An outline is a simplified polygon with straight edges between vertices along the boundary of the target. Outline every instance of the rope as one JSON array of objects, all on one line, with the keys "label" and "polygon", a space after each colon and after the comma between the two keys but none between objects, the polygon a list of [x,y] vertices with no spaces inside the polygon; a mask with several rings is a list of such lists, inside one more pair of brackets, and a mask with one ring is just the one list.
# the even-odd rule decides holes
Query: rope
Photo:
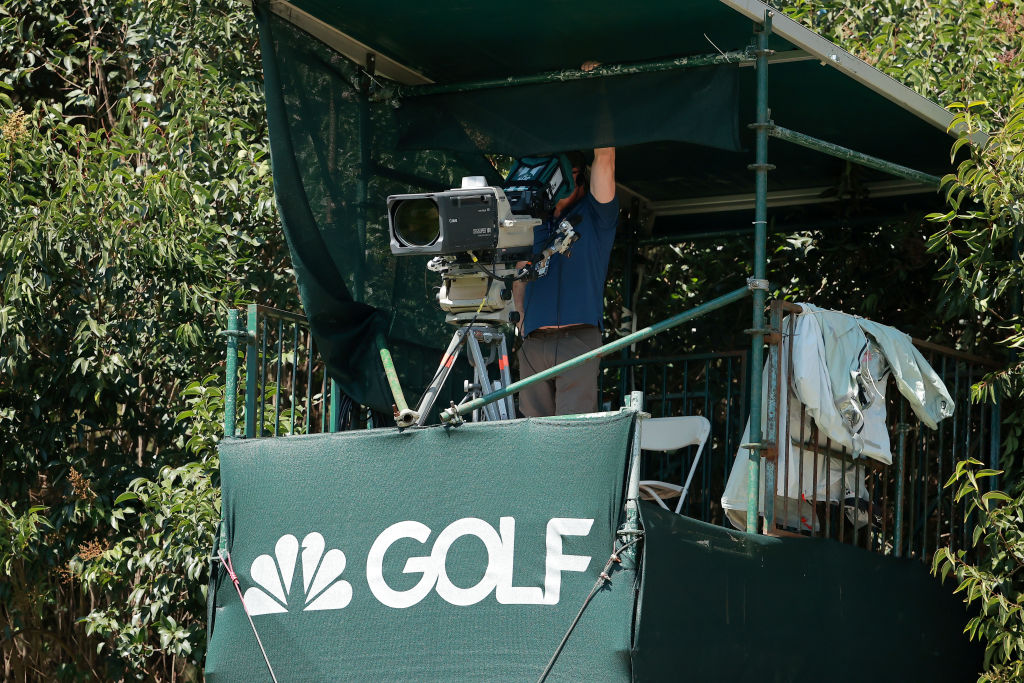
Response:
[{"label": "rope", "polygon": [[246,606],[237,575],[233,569],[229,553],[226,559],[223,551],[218,551],[218,555],[237,591],[242,605],[253,631],[271,676],[274,683],[278,683],[268,657],[249,612]]},{"label": "rope", "polygon": [[613,564],[621,562],[620,553],[638,542],[642,537],[638,536],[614,550],[586,599],[538,680],[538,683],[544,683],[565,646],[570,636],[580,620],[584,612],[598,591],[607,583],[611,583],[611,579],[608,573],[611,569]]}]

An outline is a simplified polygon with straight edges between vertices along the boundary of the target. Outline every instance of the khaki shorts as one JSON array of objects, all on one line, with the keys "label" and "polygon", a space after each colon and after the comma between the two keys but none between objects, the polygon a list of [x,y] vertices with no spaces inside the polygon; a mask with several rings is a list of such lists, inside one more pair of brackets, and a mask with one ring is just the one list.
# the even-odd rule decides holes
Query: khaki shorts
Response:
[{"label": "khaki shorts", "polygon": [[[520,411],[527,417],[576,414],[596,412],[598,403],[597,386],[600,358],[593,358],[585,363],[547,380],[528,386],[519,393]],[[520,380],[599,347],[602,341],[600,329],[592,326],[580,326],[570,328],[543,330],[535,330],[527,337],[518,353]]]}]

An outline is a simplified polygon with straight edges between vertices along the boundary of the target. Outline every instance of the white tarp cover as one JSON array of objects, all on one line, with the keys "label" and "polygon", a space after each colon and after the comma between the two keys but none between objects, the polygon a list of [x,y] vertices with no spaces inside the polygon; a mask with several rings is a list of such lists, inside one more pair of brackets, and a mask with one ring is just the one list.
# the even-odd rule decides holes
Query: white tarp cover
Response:
[{"label": "white tarp cover", "polygon": [[[785,527],[817,531],[819,523],[811,501],[851,502],[854,498],[867,499],[863,466],[843,465],[842,459],[815,452],[810,444],[812,420],[818,428],[818,444],[890,465],[892,458],[886,422],[885,396],[889,375],[895,375],[897,386],[923,422],[934,429],[938,421],[952,414],[954,405],[943,383],[912,344],[911,338],[895,329],[853,316],[802,304],[803,312],[797,316],[792,339],[784,335],[780,366],[782,377],[790,377],[777,410],[783,433],[776,438],[779,448],[775,512],[778,523]],[[731,522],[739,528],[746,528],[748,450],[739,448],[721,501]],[[766,362],[762,378],[762,424],[766,426],[768,395],[768,366]],[[760,487],[761,512],[765,498],[765,469],[762,465]],[[748,421],[740,443],[750,442]],[[793,368],[789,374],[790,343]],[[788,316],[782,330],[790,330]],[[868,521],[862,515],[857,518],[858,524]],[[800,406],[805,408],[802,425]]]}]

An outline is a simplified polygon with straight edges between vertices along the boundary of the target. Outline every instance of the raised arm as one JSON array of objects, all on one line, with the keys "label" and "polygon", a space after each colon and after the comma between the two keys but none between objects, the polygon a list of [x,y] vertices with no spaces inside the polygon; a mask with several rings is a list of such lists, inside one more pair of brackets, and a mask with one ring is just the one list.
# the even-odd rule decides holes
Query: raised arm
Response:
[{"label": "raised arm", "polygon": [[591,167],[590,180],[590,191],[596,201],[603,204],[612,201],[616,195],[615,170],[615,148],[610,146],[605,148],[598,148],[594,150],[594,160]]}]

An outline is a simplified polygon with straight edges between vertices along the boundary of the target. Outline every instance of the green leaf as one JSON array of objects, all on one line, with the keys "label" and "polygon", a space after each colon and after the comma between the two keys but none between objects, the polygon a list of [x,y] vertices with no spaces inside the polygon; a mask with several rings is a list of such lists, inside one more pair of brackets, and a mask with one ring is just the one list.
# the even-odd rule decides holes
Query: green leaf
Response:
[{"label": "green leaf", "polygon": [[1013,498],[1001,491],[995,490],[986,493],[982,495],[982,499],[986,501],[994,501],[992,500],[1001,501],[1012,502]]}]

